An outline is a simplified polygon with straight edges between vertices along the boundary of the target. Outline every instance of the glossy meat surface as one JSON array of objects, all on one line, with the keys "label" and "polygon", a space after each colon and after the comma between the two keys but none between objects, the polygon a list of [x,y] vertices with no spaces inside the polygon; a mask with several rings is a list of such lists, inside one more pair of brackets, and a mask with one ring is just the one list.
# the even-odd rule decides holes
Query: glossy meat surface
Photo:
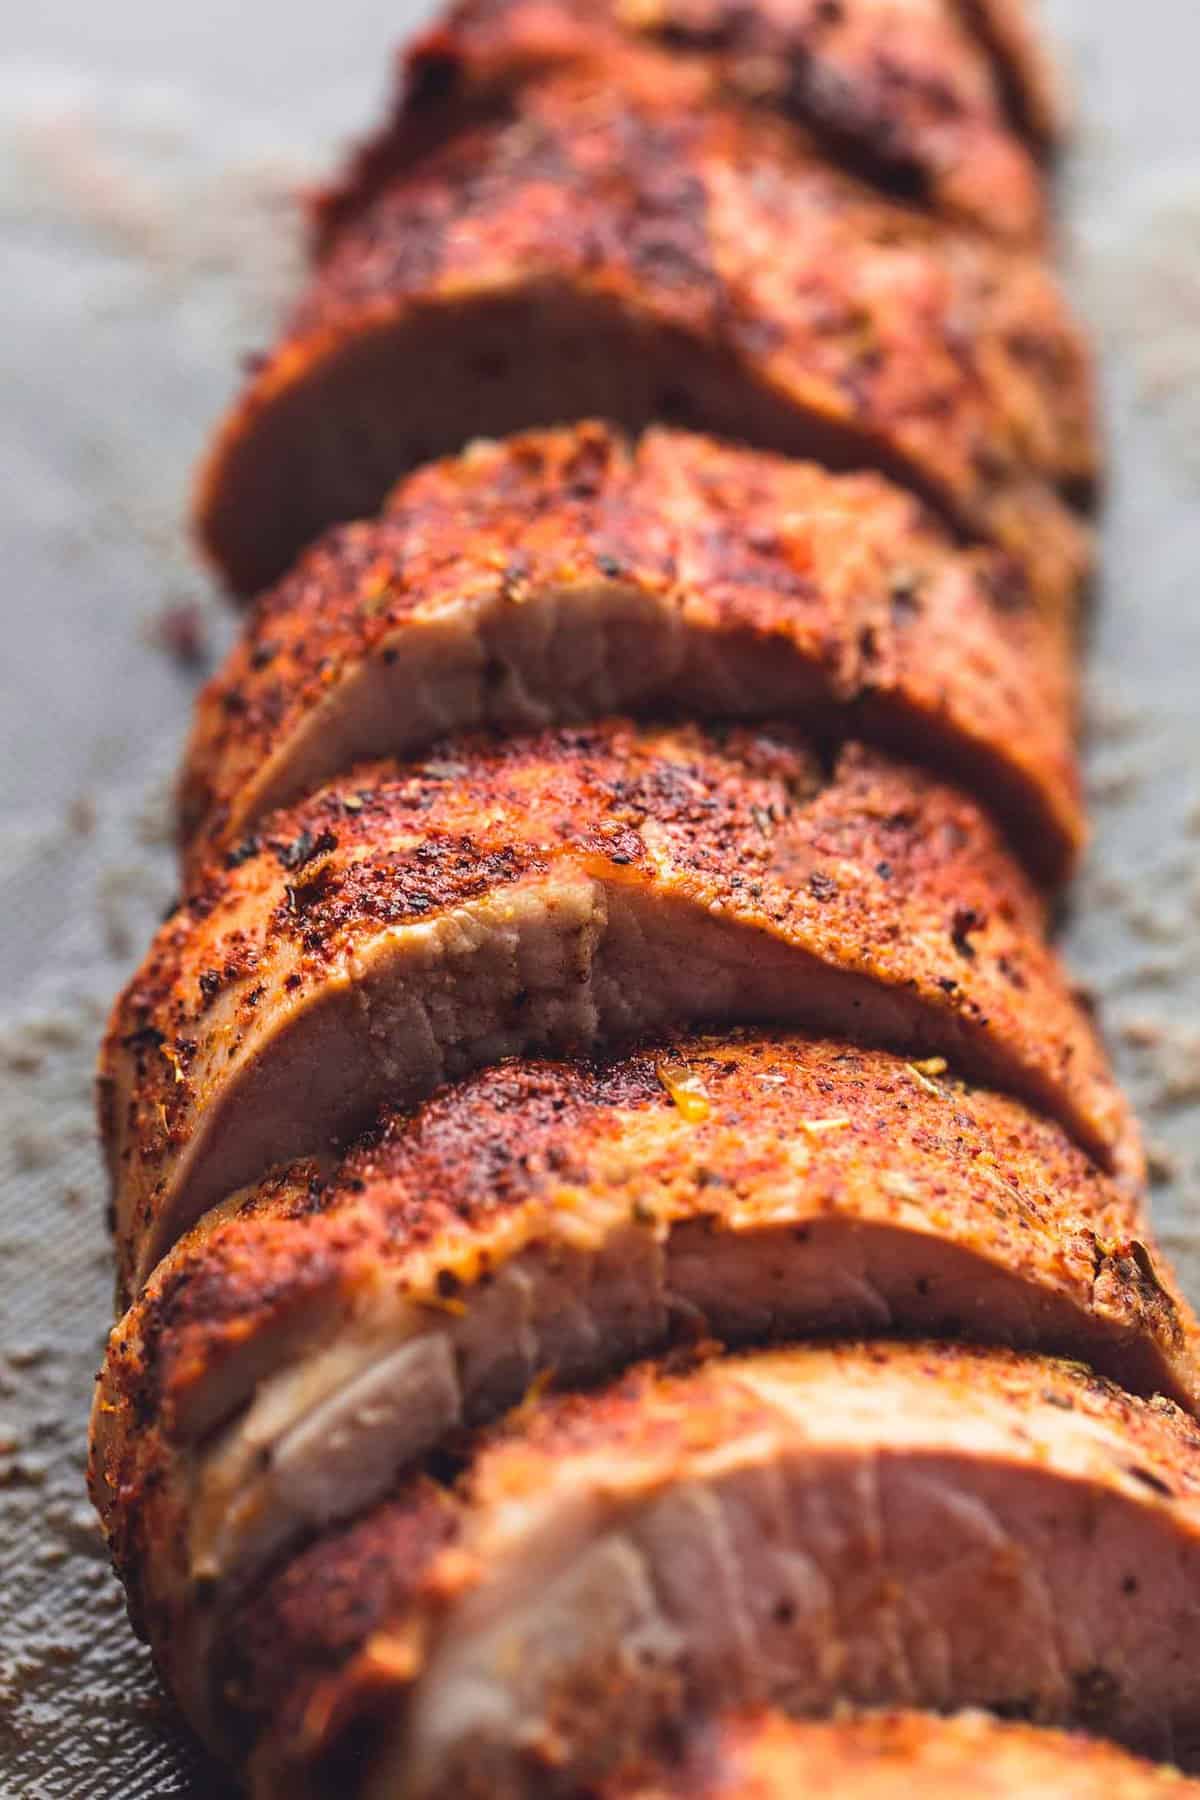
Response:
[{"label": "glossy meat surface", "polygon": [[951,1711],[982,1704],[1045,1724],[1093,1727],[1150,1756],[1194,1759],[1200,1740],[1200,1681],[1192,1648],[1200,1621],[1200,1437],[1170,1403],[1135,1401],[1075,1364],[956,1347],[875,1345],[790,1350],[712,1362],[688,1374],[640,1370],[599,1394],[532,1401],[473,1452],[453,1485],[414,1480],[351,1526],[326,1535],[282,1569],[230,1622],[218,1659],[223,1731],[249,1761],[255,1794],[554,1796],[578,1793],[716,1709],[783,1705],[795,1715],[826,1714],[840,1702]]},{"label": "glossy meat surface", "polygon": [[576,72],[521,90],[506,113],[469,129],[395,181],[340,238],[293,315],[287,334],[259,366],[221,429],[198,488],[198,527],[210,553],[241,594],[273,581],[325,525],[373,512],[403,470],[484,436],[602,414],[632,429],[667,421],[840,467],[875,467],[911,486],[973,540],[993,541],[1029,563],[1036,581],[1067,582],[1086,563],[1087,535],[1061,495],[1086,495],[1098,472],[1087,349],[1059,289],[1038,258],[1003,250],[882,197],[798,148],[785,126],[701,103],[685,71],[676,79],[618,83]]},{"label": "glossy meat surface", "polygon": [[617,722],[505,741],[451,739],[422,764],[363,766],[295,808],[271,816],[259,835],[201,874],[116,1005],[103,1052],[100,1090],[124,1279],[136,1285],[199,1214],[280,1162],[327,1148],[369,1124],[380,1104],[417,1101],[446,1077],[509,1053],[576,1051],[692,1022],[796,1024],[954,1061],[961,1071],[1018,1093],[1061,1121],[1086,1150],[1131,1180],[1141,1171],[1135,1133],[1097,1040],[1042,937],[1042,905],[976,806],[955,790],[857,745],[842,750],[829,772],[788,729],[637,728]]},{"label": "glossy meat surface", "polygon": [[174,1611],[199,1578],[227,1594],[284,1546],[376,1499],[396,1475],[541,1384],[584,1385],[668,1344],[707,1336],[729,1343],[895,1331],[1074,1353],[1141,1393],[1165,1392],[1197,1410],[1196,1322],[1154,1252],[1141,1211],[1052,1125],[1002,1096],[958,1082],[945,1068],[819,1039],[740,1036],[673,1041],[597,1063],[512,1063],[465,1079],[410,1114],[391,1110],[327,1180],[300,1163],[213,1214],[173,1251],[113,1336],[95,1410],[95,1482],[139,1617]]},{"label": "glossy meat surface", "polygon": [[484,725],[507,730],[665,706],[700,714],[795,716],[812,729],[873,738],[955,774],[996,812],[1037,875],[1060,878],[1078,853],[1084,830],[1074,751],[1073,594],[1032,590],[1018,561],[996,550],[958,550],[919,503],[875,476],[832,476],[815,466],[721,446],[687,433],[653,430],[635,446],[598,424],[474,446],[463,456],[419,470],[396,489],[380,519],[335,531],[255,607],[246,632],[200,699],[181,791],[188,862],[234,846],[264,813],[369,756],[412,754],[446,731]]}]

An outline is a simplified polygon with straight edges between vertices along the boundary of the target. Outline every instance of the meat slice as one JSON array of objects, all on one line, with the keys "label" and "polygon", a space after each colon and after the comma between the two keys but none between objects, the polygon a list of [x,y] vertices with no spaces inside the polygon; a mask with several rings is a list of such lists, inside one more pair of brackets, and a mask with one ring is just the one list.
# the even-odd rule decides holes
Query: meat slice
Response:
[{"label": "meat slice", "polygon": [[223,426],[200,481],[197,522],[207,547],[239,593],[273,582],[325,525],[374,512],[403,470],[483,436],[599,415],[636,430],[659,419],[841,467],[875,467],[908,483],[971,539],[993,541],[1032,564],[1036,584],[1067,581],[1086,559],[1086,534],[1059,494],[1084,495],[1097,474],[1089,356],[1058,287],[1036,257],[1007,252],[880,197],[797,147],[786,127],[699,103],[684,80],[642,85],[570,73],[520,91],[510,112],[465,131],[398,180],[343,235]]},{"label": "meat slice", "polygon": [[575,1795],[717,1711],[778,1705],[795,1715],[826,1715],[841,1703],[951,1711],[976,1705],[1051,1725],[1092,1727],[1140,1752],[1195,1761],[1200,1743],[1200,1434],[1168,1401],[1136,1401],[1072,1363],[950,1346],[870,1344],[759,1353],[676,1374],[643,1368],[601,1393],[530,1402],[475,1450],[452,1485],[416,1478],[353,1524],[319,1538],[245,1600],[223,1629],[206,1687],[191,1664],[178,1669],[196,1717],[248,1762],[255,1796],[305,1795],[527,1797]]},{"label": "meat slice", "polygon": [[597,1063],[514,1063],[469,1077],[411,1114],[392,1110],[326,1181],[302,1163],[215,1212],[166,1258],[113,1337],[94,1415],[95,1481],[106,1511],[134,1511],[154,1560],[150,1596],[131,1558],[125,1570],[140,1615],[182,1604],[197,1581],[227,1593],[284,1546],[369,1503],[464,1424],[479,1425],[546,1380],[589,1383],[683,1337],[742,1343],[801,1336],[898,1331],[1069,1352],[1108,1372],[1128,1389],[1166,1393],[1197,1410],[1196,1321],[1156,1262],[1141,1210],[1053,1126],[1013,1101],[954,1079],[939,1060],[920,1067],[889,1054],[819,1039],[736,1036],[665,1043]]},{"label": "meat slice", "polygon": [[416,752],[445,731],[485,725],[509,730],[671,705],[700,715],[801,715],[808,728],[870,738],[954,771],[994,809],[1039,877],[1067,874],[1085,835],[1074,751],[1074,650],[1069,592],[1033,593],[1018,562],[998,550],[959,551],[916,500],[871,475],[841,476],[679,432],[653,430],[635,447],[597,423],[490,444],[413,474],[394,494],[382,519],[333,532],[255,610],[246,634],[200,699],[181,792],[189,864],[236,844],[262,815],[365,757]]},{"label": "meat slice", "polygon": [[1081,1736],[999,1721],[977,1711],[946,1718],[911,1712],[857,1713],[831,1721],[796,1721],[777,1711],[721,1718],[710,1728],[697,1730],[684,1759],[650,1773],[616,1780],[604,1790],[605,1800],[794,1800],[813,1792],[848,1800],[963,1800],[968,1794],[975,1800],[1197,1800],[1200,1783],[1164,1766],[1142,1761],[1111,1745]]},{"label": "meat slice", "polygon": [[632,45],[686,64],[708,92],[784,116],[837,161],[892,193],[1013,242],[1038,242],[1045,224],[1045,197],[1035,154],[1021,134],[1031,115],[1044,115],[1044,83],[1031,60],[1032,83],[1011,82],[1012,58],[992,58],[996,34],[976,30],[956,0],[846,0],[836,8],[821,0],[760,0],[751,8],[730,0],[462,0],[408,49],[390,121],[355,156],[342,177],[315,198],[314,221],[318,255],[395,173],[482,111],[500,105],[516,85],[562,66],[618,68]]},{"label": "meat slice", "polygon": [[1037,28],[1027,0],[952,0],[962,20],[990,54],[1011,116],[1033,141],[1049,147],[1063,135],[1067,105],[1057,66]]},{"label": "meat slice", "polygon": [[1089,1152],[1134,1180],[1140,1167],[1134,1131],[1098,1044],[1041,935],[1042,906],[976,806],[955,790],[856,745],[841,751],[830,773],[788,729],[637,728],[618,721],[508,741],[450,740],[422,765],[367,765],[265,823],[262,832],[206,871],[164,927],[114,1010],[102,1058],[100,1101],[112,1172],[122,1276],[136,1285],[202,1212],[277,1163],[320,1150],[369,1124],[381,1103],[411,1104],[447,1076],[509,1053],[574,1050],[690,1022],[794,1024],[953,1059],[962,1072],[1016,1092],[1060,1120]]}]

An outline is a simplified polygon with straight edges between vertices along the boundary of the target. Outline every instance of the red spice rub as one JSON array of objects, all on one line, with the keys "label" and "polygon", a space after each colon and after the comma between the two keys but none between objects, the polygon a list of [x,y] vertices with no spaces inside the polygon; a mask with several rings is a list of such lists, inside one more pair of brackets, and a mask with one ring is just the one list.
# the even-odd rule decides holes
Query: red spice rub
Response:
[{"label": "red spice rub", "polygon": [[598,1062],[510,1063],[468,1077],[410,1113],[392,1109],[327,1179],[313,1163],[294,1165],[210,1216],[166,1258],[113,1336],[95,1405],[92,1484],[136,1614],[169,1638],[189,1611],[198,1570],[226,1603],[255,1569],[316,1529],[375,1500],[398,1475],[547,1379],[578,1386],[697,1333],[736,1343],[869,1331],[959,1337],[1077,1354],[1133,1391],[1165,1393],[1196,1410],[1196,1322],[1155,1255],[1141,1209],[1047,1121],[999,1094],[966,1085],[937,1062],[922,1065],[832,1040],[739,1034],[668,1042]]},{"label": "red spice rub", "polygon": [[998,1720],[978,1711],[945,1718],[919,1713],[847,1713],[832,1721],[792,1720],[780,1712],[727,1716],[697,1727],[682,1758],[654,1771],[621,1779],[605,1790],[605,1800],[792,1800],[809,1793],[831,1793],[848,1800],[961,1800],[968,1794],[975,1800],[1196,1800],[1200,1783],[1092,1738]]},{"label": "red spice rub", "polygon": [[799,716],[809,728],[874,739],[954,773],[995,811],[1038,876],[1059,879],[1076,858],[1085,832],[1074,751],[1073,595],[1032,591],[1019,561],[997,550],[960,551],[919,502],[874,475],[832,476],[816,466],[722,446],[688,433],[652,430],[636,446],[595,423],[487,444],[414,473],[395,490],[382,517],[330,533],[279,587],[262,595],[244,635],[200,699],[180,792],[188,864],[234,845],[262,815],[363,757],[417,752],[445,730],[485,725],[505,729],[669,706],[703,714]]},{"label": "red spice rub", "polygon": [[367,766],[266,823],[260,835],[205,873],[166,924],[114,1011],[104,1051],[101,1089],[124,1277],[141,1277],[201,1211],[268,1168],[367,1125],[380,1102],[416,1100],[446,1075],[506,1053],[588,1048],[605,1039],[700,1021],[792,1023],[954,1058],[963,1071],[1013,1090],[1060,1119],[1091,1154],[1133,1176],[1140,1166],[1131,1124],[1097,1041],[1042,937],[1042,907],[976,806],[951,788],[855,745],[841,752],[830,777],[790,731],[638,730],[621,722],[506,742],[454,741],[411,770]]},{"label": "red spice rub", "polygon": [[467,438],[602,414],[635,429],[662,419],[838,466],[874,466],[909,483],[973,540],[992,540],[1032,564],[1035,583],[1068,583],[1086,563],[1086,535],[1059,493],[1085,494],[1097,474],[1089,356],[1056,284],[1036,258],[1006,251],[879,196],[800,149],[784,125],[700,103],[674,83],[614,84],[574,73],[520,91],[509,114],[471,128],[395,182],[337,241],[277,346],[255,372],[220,433],[199,483],[198,522],[206,546],[240,593],[275,580],[324,525],[374,511],[403,469],[460,447]]},{"label": "red spice rub", "polygon": [[1013,59],[993,59],[987,38],[954,0],[757,0],[751,7],[734,0],[462,0],[410,47],[402,62],[392,116],[384,128],[364,144],[341,177],[314,200],[314,222],[319,252],[413,158],[504,97],[516,85],[558,67],[592,65],[614,79],[631,47],[662,56],[661,79],[673,79],[669,62],[687,67],[714,94],[781,115],[830,157],[895,194],[1013,242],[1037,242],[1044,225],[1045,198],[1033,147],[1023,137],[1026,120],[1046,121],[1033,37],[1023,63],[1031,79],[1010,81]]}]

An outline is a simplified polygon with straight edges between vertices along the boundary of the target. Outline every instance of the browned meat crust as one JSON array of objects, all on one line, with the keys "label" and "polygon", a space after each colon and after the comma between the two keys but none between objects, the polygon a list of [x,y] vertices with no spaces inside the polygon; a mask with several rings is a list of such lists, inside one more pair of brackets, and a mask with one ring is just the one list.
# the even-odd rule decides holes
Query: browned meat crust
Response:
[{"label": "browned meat crust", "polygon": [[796,1721],[779,1712],[722,1718],[694,1734],[684,1758],[652,1772],[619,1780],[605,1790],[605,1800],[790,1800],[809,1794],[832,1794],[844,1800],[960,1800],[969,1794],[975,1800],[1195,1800],[1200,1783],[1090,1738],[1000,1721],[978,1712],[944,1718],[917,1713],[857,1713],[830,1721]]},{"label": "browned meat crust", "polygon": [[1067,584],[1086,561],[1086,537],[1057,490],[1085,493],[1097,472],[1087,350],[1056,285],[1037,259],[1001,250],[880,197],[798,149],[785,127],[700,104],[657,84],[650,93],[572,74],[520,91],[511,114],[468,130],[397,182],[345,233],[224,425],[199,483],[198,524],[209,551],[242,594],[272,582],[325,525],[374,511],[399,473],[472,437],[601,414],[631,428],[671,419],[769,449],[893,473],[937,506],[971,539],[993,541],[1032,564],[1035,584]]},{"label": "browned meat crust", "polygon": [[[464,0],[415,50],[398,115],[318,205],[318,268],[280,343],[256,368],[201,476],[199,532],[238,592],[260,589],[321,529],[380,506],[395,475],[476,437],[603,414],[641,439],[590,423],[472,449],[407,479],[380,517],[333,532],[273,594],[202,701],[183,788],[189,888],[113,1012],[99,1082],[126,1298],[96,1398],[90,1480],[135,1615],[191,1720],[267,1800],[577,1800],[589,1794],[858,1792],[1185,1793],[1191,1784],[1025,1729],[878,1715],[802,1730],[786,1718],[850,1706],[995,1707],[1200,1764],[1200,1444],[1195,1321],[1146,1237],[1137,1132],[1043,935],[1044,901],[984,816],[989,805],[1040,879],[1066,873],[1084,831],[1072,748],[1072,631],[1092,545],[1078,514],[1098,477],[1089,356],[1037,249],[1045,220],[1036,153],[1054,133],[1053,87],[1015,0]],[[759,729],[579,720],[670,711],[771,722]],[[765,1351],[762,1345],[849,1332],[875,1342]],[[1021,1349],[886,1342],[885,1331]],[[506,743],[462,732],[554,725]],[[837,1035],[748,1037],[738,1023]],[[954,787],[878,748],[954,771]]]},{"label": "browned meat crust", "polygon": [[870,738],[947,769],[991,805],[1038,876],[1055,880],[1068,873],[1085,836],[1074,749],[1074,651],[1069,593],[1031,594],[1019,564],[999,550],[958,551],[916,500],[871,475],[833,477],[815,466],[727,448],[682,432],[651,431],[635,449],[597,423],[473,447],[465,456],[420,470],[396,490],[382,519],[331,533],[253,613],[247,631],[200,700],[181,787],[183,826],[191,866],[242,839],[261,815],[364,757],[416,752],[443,732],[483,725],[506,729],[672,706],[703,714],[800,716],[808,728]]},{"label": "browned meat crust", "polygon": [[1025,133],[1043,146],[1050,146],[1062,135],[1067,110],[1060,74],[1035,24],[1028,0],[952,0],[967,29],[975,33],[992,58],[1010,114]]},{"label": "browned meat crust", "polygon": [[451,1074],[509,1052],[585,1050],[606,1039],[706,1021],[794,1024],[954,1059],[962,1071],[1018,1093],[1060,1120],[1090,1153],[1134,1178],[1140,1166],[1133,1129],[1097,1042],[1041,936],[1042,907],[976,806],[953,789],[855,745],[842,751],[830,776],[788,730],[638,729],[620,722],[501,743],[457,739],[411,770],[366,765],[293,809],[271,816],[260,835],[208,870],[166,924],[114,1010],[102,1060],[101,1092],[124,1279],[138,1281],[202,1211],[271,1167],[364,1127],[382,1102],[409,1103]]},{"label": "browned meat crust", "polygon": [[733,1342],[890,1330],[1075,1353],[1137,1392],[1163,1392],[1196,1410],[1196,1320],[1153,1259],[1141,1210],[1047,1122],[997,1094],[967,1087],[942,1068],[822,1040],[738,1036],[667,1043],[600,1063],[512,1064],[473,1075],[409,1115],[392,1110],[327,1180],[302,1163],[213,1215],[175,1248],[114,1334],[96,1402],[92,1482],[139,1619],[186,1612],[198,1573],[227,1593],[279,1548],[371,1501],[466,1422],[479,1424],[548,1378],[578,1386],[697,1333]]},{"label": "browned meat crust", "polygon": [[[450,1329],[509,1260],[548,1249],[597,1254],[612,1235],[646,1241],[629,1261],[664,1253],[658,1285],[705,1280],[686,1260],[689,1236],[708,1245],[719,1270],[721,1245],[775,1243],[778,1228],[815,1261],[823,1228],[839,1240],[854,1222],[853,1292],[761,1281],[757,1311],[764,1331],[793,1304],[805,1313],[805,1331],[893,1326],[898,1316],[927,1336],[968,1334],[1079,1354],[1135,1392],[1161,1391],[1194,1409],[1197,1374],[1184,1350],[1193,1329],[1189,1310],[1146,1253],[1147,1225],[1139,1207],[1052,1124],[1004,1096],[962,1082],[946,1069],[831,1040],[742,1034],[676,1039],[600,1061],[508,1063],[468,1076],[411,1113],[391,1109],[326,1179],[304,1163],[271,1178],[179,1244],[116,1335],[110,1376],[140,1420],[155,1414],[178,1442],[198,1441],[249,1396],[265,1372],[259,1349],[273,1358],[297,1355],[293,1326],[315,1343],[380,1296],[365,1292],[391,1271],[385,1306],[413,1300],[430,1309],[422,1328]],[[743,1299],[731,1282],[688,1304],[720,1338]],[[914,1276],[902,1258],[865,1275],[868,1225],[930,1265]],[[955,1245],[972,1258],[971,1288],[941,1254]],[[520,1392],[542,1371],[522,1363]]]},{"label": "browned meat crust", "polygon": [[[870,1345],[755,1354],[676,1376],[643,1369],[597,1395],[543,1399],[485,1438],[452,1488],[417,1479],[356,1523],[319,1539],[244,1603],[223,1635],[216,1686],[226,1741],[249,1760],[254,1796],[384,1795],[402,1765],[406,1797],[572,1796],[717,1709],[782,1705],[795,1714],[827,1714],[840,1702],[950,1710],[979,1705],[1047,1724],[1092,1727],[1145,1754],[1194,1760],[1200,1741],[1200,1679],[1193,1649],[1200,1623],[1200,1437],[1168,1402],[1137,1402],[1076,1365],[954,1347]],[[185,1666],[197,1715],[211,1705]]]},{"label": "browned meat crust", "polygon": [[593,66],[610,77],[632,45],[685,63],[709,92],[779,114],[812,136],[822,151],[887,190],[1013,242],[1036,242],[1044,229],[1045,198],[1034,154],[1018,133],[1032,116],[1043,121],[1047,89],[1029,37],[1030,84],[1010,81],[1015,59],[991,56],[999,34],[976,28],[967,5],[947,0],[763,0],[749,7],[734,0],[461,0],[406,54],[390,122],[358,151],[339,180],[316,196],[313,209],[317,253],[406,165],[523,82],[564,66]]}]

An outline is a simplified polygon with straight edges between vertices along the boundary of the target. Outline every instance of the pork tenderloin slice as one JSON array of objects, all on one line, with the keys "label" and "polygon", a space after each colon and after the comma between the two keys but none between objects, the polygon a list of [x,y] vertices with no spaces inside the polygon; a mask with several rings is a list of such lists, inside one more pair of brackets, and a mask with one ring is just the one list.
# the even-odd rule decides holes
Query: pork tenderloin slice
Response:
[{"label": "pork tenderloin slice", "polygon": [[452,1488],[414,1481],[352,1525],[318,1539],[245,1601],[223,1634],[211,1691],[225,1712],[207,1726],[247,1761],[256,1800],[282,1795],[551,1797],[578,1793],[720,1710],[777,1706],[797,1716],[827,1715],[842,1703],[949,1711],[978,1705],[1050,1725],[1093,1728],[1147,1755],[1195,1760],[1200,1733],[1200,1435],[1168,1401],[1137,1401],[1076,1365],[1001,1351],[878,1344],[757,1353],[678,1374],[641,1370],[601,1393],[531,1403],[477,1449]]},{"label": "pork tenderloin slice", "polygon": [[910,485],[973,540],[994,542],[1032,564],[1038,582],[1064,582],[1087,563],[1088,535],[1059,492],[1085,493],[1097,472],[1090,358],[1060,290],[1037,257],[1008,252],[880,197],[796,147],[785,128],[699,103],[657,82],[646,90],[573,73],[521,90],[510,112],[465,131],[398,180],[342,236],[222,427],[198,483],[198,524],[205,546],[241,594],[274,582],[325,525],[374,512],[399,474],[474,437],[602,415],[632,429],[670,421],[837,467],[874,467]]},{"label": "pork tenderloin slice", "polygon": [[1014,243],[1037,244],[1045,228],[1045,194],[1035,155],[1004,107],[1009,85],[955,0],[849,0],[835,11],[818,0],[763,0],[751,10],[728,0],[461,0],[406,51],[388,123],[362,145],[340,176],[316,196],[312,212],[317,256],[392,178],[482,110],[500,105],[516,86],[565,66],[597,66],[610,77],[624,66],[631,46],[662,59],[660,77],[669,83],[681,65],[702,84],[703,91],[779,115],[832,159],[892,194]]},{"label": "pork tenderloin slice", "polygon": [[808,1793],[833,1793],[841,1800],[910,1800],[917,1793],[930,1800],[1060,1800],[1195,1800],[1200,1784],[1172,1769],[1140,1759],[1110,1744],[1080,1735],[997,1720],[981,1712],[964,1712],[951,1717],[898,1711],[849,1713],[831,1721],[795,1720],[780,1711],[724,1716],[694,1729],[682,1757],[646,1772],[618,1778],[604,1788],[604,1800],[793,1800]]},{"label": "pork tenderloin slice", "polygon": [[1163,1391],[1196,1410],[1196,1322],[1154,1254],[1140,1210],[1051,1124],[997,1094],[968,1087],[941,1068],[825,1040],[738,1035],[661,1044],[598,1063],[511,1064],[469,1077],[410,1114],[391,1110],[324,1184],[303,1164],[211,1215],[166,1258],[113,1336],[95,1405],[92,1486],[138,1619],[180,1617],[202,1585],[223,1608],[262,1562],[306,1534],[369,1503],[462,1425],[487,1421],[537,1383],[587,1384],[685,1335],[741,1343],[826,1334],[947,1334],[1079,1355],[1138,1392]]},{"label": "pork tenderloin slice", "polygon": [[200,698],[180,792],[187,866],[234,847],[263,815],[369,756],[412,754],[443,733],[482,725],[507,730],[667,706],[709,715],[801,715],[809,726],[873,739],[955,772],[990,805],[1038,876],[1054,880],[1069,872],[1085,834],[1074,748],[1074,653],[1071,593],[1033,593],[1017,561],[996,550],[959,551],[916,501],[872,475],[841,476],[679,432],[652,430],[635,449],[599,423],[472,447],[466,455],[416,472],[395,491],[382,518],[331,533],[278,588],[262,596],[243,637]]},{"label": "pork tenderloin slice", "polygon": [[410,1105],[445,1078],[511,1053],[576,1051],[689,1023],[779,1023],[951,1058],[963,1073],[1016,1092],[1061,1121],[1089,1152],[1134,1180],[1140,1167],[1135,1133],[1094,1034],[1042,938],[1043,906],[973,802],[929,777],[855,745],[842,750],[830,775],[788,729],[639,728],[613,721],[508,741],[452,739],[422,765],[366,765],[292,809],[270,816],[259,838],[207,870],[165,925],[114,1010],[101,1059],[101,1113],[113,1179],[122,1281],[132,1292],[199,1214],[279,1163],[348,1141],[387,1102]]}]

